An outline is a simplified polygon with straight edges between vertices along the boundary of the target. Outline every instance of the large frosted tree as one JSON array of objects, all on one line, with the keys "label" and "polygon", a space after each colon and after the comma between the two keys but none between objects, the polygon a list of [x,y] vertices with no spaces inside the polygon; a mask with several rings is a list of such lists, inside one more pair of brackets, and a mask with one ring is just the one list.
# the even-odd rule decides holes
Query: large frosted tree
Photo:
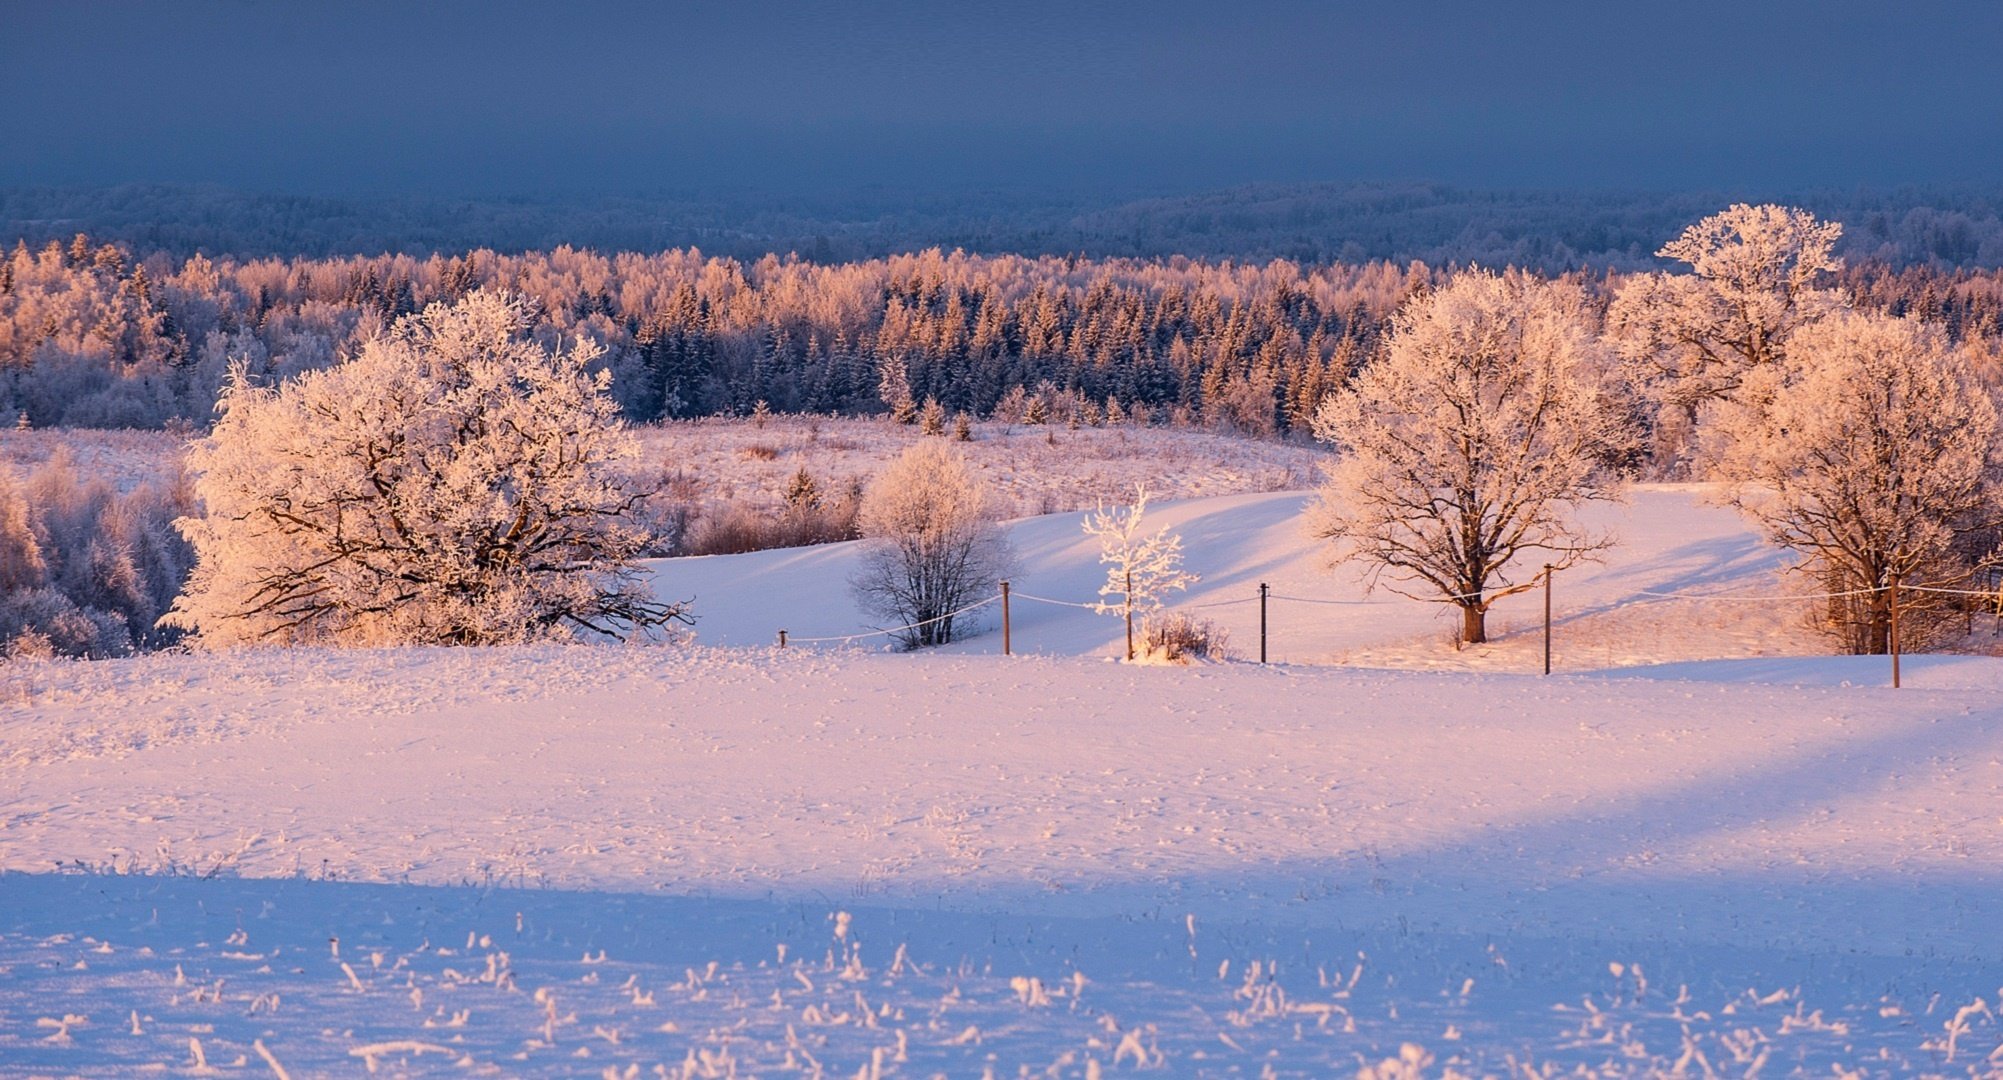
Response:
[{"label": "large frosted tree", "polygon": [[1455,606],[1462,613],[1462,641],[1486,641],[1485,614],[1496,600],[1531,587],[1544,563],[1566,568],[1610,545],[1611,535],[1586,529],[1572,519],[1578,504],[1617,497],[1621,481],[1612,463],[1632,450],[1633,432],[1605,353],[1590,330],[1579,289],[1518,274],[1469,271],[1412,300],[1395,316],[1383,353],[1315,413],[1314,433],[1339,451],[1313,515],[1315,533],[1336,542],[1341,556],[1370,564],[1372,579],[1399,593]]},{"label": "large frosted tree", "polygon": [[1688,265],[1688,272],[1639,274],[1624,281],[1606,313],[1607,334],[1629,368],[1630,377],[1659,404],[1657,456],[1673,460],[1688,449],[1691,430],[1703,402],[1737,397],[1749,374],[1782,362],[1797,331],[1843,308],[1842,296],[1827,287],[1828,276],[1842,266],[1833,250],[1843,228],[1838,223],[1821,221],[1807,211],[1782,206],[1738,204],[1691,225],[1656,254]]},{"label": "large frosted tree", "polygon": [[523,302],[495,292],[475,292],[454,305],[435,304],[366,343],[353,361],[270,387],[255,385],[239,366],[226,387],[213,433],[192,445],[188,461],[205,514],[178,523],[197,551],[197,568],[168,618],[209,647],[245,643],[493,643],[578,635],[628,636],[684,618],[681,606],[656,601],[636,560],[649,538],[630,519],[642,496],[625,478],[635,447],[618,420],[605,375],[590,370],[599,350],[585,340],[553,351],[526,336],[531,314]]},{"label": "large frosted tree", "polygon": [[[1959,584],[1967,553],[1956,550],[1959,541],[1991,529],[1999,519],[1994,482],[1997,457],[1995,406],[1937,327],[1909,318],[1846,313],[1798,332],[1786,361],[1747,386],[1760,405],[1723,403],[1713,413],[1721,466],[1734,481],[1731,499],[1778,543],[1800,552],[1835,592],[1868,590],[1862,598],[1831,608],[1852,652],[1886,652],[1891,633],[1890,583],[1916,585],[1935,577]],[[1909,591],[1905,602],[1919,615],[1937,598]]]}]

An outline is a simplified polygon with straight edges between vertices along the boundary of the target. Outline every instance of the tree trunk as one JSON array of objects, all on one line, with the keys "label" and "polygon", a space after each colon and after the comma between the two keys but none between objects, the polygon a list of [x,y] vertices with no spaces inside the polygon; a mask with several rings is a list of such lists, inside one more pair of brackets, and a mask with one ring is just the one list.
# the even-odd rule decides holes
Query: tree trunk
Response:
[{"label": "tree trunk", "polygon": [[1867,612],[1867,624],[1864,636],[1867,655],[1887,655],[1890,651],[1890,609],[1886,598],[1883,593],[1871,596]]},{"label": "tree trunk", "polygon": [[1462,604],[1463,615],[1462,640],[1464,644],[1478,644],[1486,642],[1485,621],[1485,610],[1480,604]]},{"label": "tree trunk", "polygon": [[1132,574],[1130,569],[1125,575],[1125,590],[1124,607],[1127,661],[1132,662],[1135,658],[1135,650],[1133,630],[1133,611]]}]

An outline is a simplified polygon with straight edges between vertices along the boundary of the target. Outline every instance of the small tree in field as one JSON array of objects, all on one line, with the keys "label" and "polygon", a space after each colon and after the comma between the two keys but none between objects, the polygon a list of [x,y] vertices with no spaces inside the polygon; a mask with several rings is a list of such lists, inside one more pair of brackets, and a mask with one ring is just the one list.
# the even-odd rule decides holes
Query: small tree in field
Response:
[{"label": "small tree in field", "polygon": [[[1611,545],[1611,537],[1577,527],[1568,512],[1582,502],[1618,497],[1621,482],[1609,463],[1627,452],[1634,441],[1602,351],[1588,330],[1578,289],[1520,275],[1466,272],[1408,303],[1395,317],[1384,354],[1317,410],[1313,431],[1340,451],[1313,516],[1315,534],[1338,542],[1342,555],[1371,563],[1373,584],[1389,569],[1399,582],[1391,590],[1456,606],[1462,611],[1462,641],[1484,642],[1486,612],[1497,599],[1533,587],[1537,566],[1568,567]],[[1518,557],[1536,553],[1530,574],[1510,573]]]},{"label": "small tree in field", "polygon": [[1102,506],[1084,519],[1083,530],[1100,542],[1100,562],[1108,567],[1107,579],[1098,592],[1104,599],[1094,606],[1097,613],[1122,615],[1126,624],[1126,659],[1135,659],[1134,617],[1137,611],[1145,618],[1162,608],[1166,592],[1185,589],[1200,578],[1182,569],[1181,539],[1164,527],[1151,534],[1141,533],[1141,522],[1149,499],[1145,486],[1137,486],[1132,504],[1108,510]]},{"label": "small tree in field", "polygon": [[943,436],[946,432],[946,412],[936,398],[928,396],[919,412],[919,420],[922,434],[930,436]]},{"label": "small tree in field", "polygon": [[[1872,590],[1857,604],[1831,606],[1851,652],[1884,653],[1891,643],[1890,583],[1958,582],[1967,565],[1956,553],[1957,540],[1992,529],[1999,517],[1995,487],[1997,415],[1994,406],[1938,328],[1910,319],[1858,314],[1833,317],[1796,335],[1788,362],[1768,375],[1771,385],[1759,388],[1764,407],[1721,405],[1712,421],[1726,445],[1718,457],[1734,481],[1731,500],[1780,544],[1801,552],[1834,592]],[[1924,626],[1939,597],[1907,591],[1900,607],[1915,616],[1906,627]]]},{"label": "small tree in field", "polygon": [[1011,549],[999,526],[999,513],[993,499],[953,442],[925,439],[909,448],[870,483],[862,502],[858,526],[868,545],[863,564],[851,581],[851,590],[868,613],[907,628],[898,637],[909,648],[950,643],[966,621],[953,613],[995,593],[1012,560]]},{"label": "small tree in field", "polygon": [[600,351],[586,342],[553,353],[526,337],[530,314],[519,300],[479,291],[452,305],[436,304],[365,344],[355,360],[269,388],[257,387],[239,367],[225,389],[215,430],[189,449],[194,488],[207,513],[177,523],[196,549],[197,568],[165,622],[192,630],[207,647],[255,642],[353,644],[506,642],[586,633],[623,636],[686,618],[682,607],[654,600],[637,560],[649,537],[628,520],[644,496],[627,485],[623,468],[636,452],[606,392],[608,377],[587,370]]}]

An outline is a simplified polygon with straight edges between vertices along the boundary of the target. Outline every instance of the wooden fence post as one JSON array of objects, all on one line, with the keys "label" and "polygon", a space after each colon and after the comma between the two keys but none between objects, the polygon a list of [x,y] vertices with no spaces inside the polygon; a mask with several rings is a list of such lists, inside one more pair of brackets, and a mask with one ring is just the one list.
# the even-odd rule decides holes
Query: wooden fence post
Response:
[{"label": "wooden fence post", "polygon": [[1895,572],[1890,579],[1889,643],[1892,666],[1892,686],[1896,689],[1901,687],[1901,657],[1899,637],[1900,619],[1899,598],[1900,576]]},{"label": "wooden fence post", "polygon": [[1260,633],[1260,664],[1266,664],[1268,657],[1268,608],[1269,586],[1266,582],[1260,582],[1259,590],[1260,615],[1259,619]]},{"label": "wooden fence post", "polygon": [[781,628],[778,632],[778,647],[784,650],[787,646],[787,639],[788,631]]},{"label": "wooden fence post", "polygon": [[1003,624],[1004,656],[1012,656],[1010,589],[1010,582],[1004,579],[1000,584]]},{"label": "wooden fence post", "polygon": [[1543,670],[1543,674],[1548,676],[1551,672],[1552,656],[1552,581],[1554,568],[1550,563],[1543,566],[1544,576]]}]

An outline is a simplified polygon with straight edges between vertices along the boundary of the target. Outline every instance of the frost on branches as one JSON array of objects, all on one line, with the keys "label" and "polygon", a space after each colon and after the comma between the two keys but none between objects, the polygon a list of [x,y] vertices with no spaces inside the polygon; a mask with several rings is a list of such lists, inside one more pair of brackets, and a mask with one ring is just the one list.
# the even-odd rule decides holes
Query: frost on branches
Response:
[{"label": "frost on branches", "polygon": [[878,475],[865,492],[858,525],[869,545],[850,587],[866,612],[899,625],[897,639],[910,648],[950,643],[966,626],[960,610],[993,596],[1012,561],[1012,552],[999,526],[1000,516],[996,503],[954,444],[929,438],[910,447]]},{"label": "frost on branches", "polygon": [[1685,450],[1699,404],[1735,396],[1749,373],[1781,362],[1796,331],[1843,308],[1843,298],[1823,284],[1842,264],[1832,251],[1843,230],[1839,223],[1819,221],[1807,211],[1780,206],[1738,204],[1693,224],[1656,254],[1689,265],[1689,274],[1641,274],[1623,284],[1607,312],[1607,332],[1641,384],[1664,406],[1657,439],[1657,456],[1674,458]]},{"label": "frost on branches", "polygon": [[1107,580],[1098,593],[1103,598],[1094,608],[1098,613],[1123,615],[1126,631],[1126,659],[1135,659],[1134,616],[1137,611],[1145,617],[1161,609],[1167,591],[1185,589],[1200,578],[1182,569],[1181,539],[1164,527],[1151,534],[1142,534],[1140,526],[1149,499],[1145,486],[1136,486],[1133,504],[1108,510],[1102,506],[1083,520],[1083,531],[1100,542],[1100,562],[1108,567]]},{"label": "frost on branches", "polygon": [[[1799,331],[1787,361],[1746,387],[1755,404],[1720,403],[1708,421],[1721,442],[1720,465],[1733,480],[1732,502],[1762,526],[1774,542],[1801,552],[1832,592],[1869,591],[1831,603],[1832,622],[1853,653],[1884,653],[1891,642],[1890,583],[1963,586],[1972,563],[1986,555],[1998,514],[1992,482],[1996,465],[1996,409],[1938,327],[1908,318],[1846,313]],[[1902,638],[1919,645],[1939,596],[1901,592]]]},{"label": "frost on branches", "polygon": [[636,559],[649,538],[629,517],[644,495],[630,488],[622,470],[635,451],[607,392],[608,375],[587,370],[600,349],[584,340],[554,353],[526,337],[531,314],[520,300],[480,291],[453,305],[435,304],[365,344],[354,361],[267,388],[255,386],[239,367],[227,384],[213,433],[192,445],[188,460],[206,516],[178,521],[199,562],[168,618],[211,647],[255,642],[352,644],[509,642],[587,633],[621,637],[687,620],[682,606],[655,601]]},{"label": "frost on branches", "polygon": [[[1570,520],[1569,510],[1579,502],[1619,497],[1620,479],[1611,464],[1632,451],[1634,439],[1627,409],[1610,376],[1608,359],[1590,332],[1579,289],[1520,275],[1470,271],[1409,302],[1395,317],[1384,354],[1317,410],[1313,430],[1340,451],[1314,512],[1315,534],[1338,542],[1343,556],[1370,562],[1373,582],[1390,570],[1400,594],[1456,605],[1462,612],[1462,641],[1485,642],[1485,614],[1494,600],[1533,587],[1542,564],[1566,568],[1611,545],[1612,536],[1585,531]],[[1510,572],[1519,555],[1535,554],[1532,565]]]}]

